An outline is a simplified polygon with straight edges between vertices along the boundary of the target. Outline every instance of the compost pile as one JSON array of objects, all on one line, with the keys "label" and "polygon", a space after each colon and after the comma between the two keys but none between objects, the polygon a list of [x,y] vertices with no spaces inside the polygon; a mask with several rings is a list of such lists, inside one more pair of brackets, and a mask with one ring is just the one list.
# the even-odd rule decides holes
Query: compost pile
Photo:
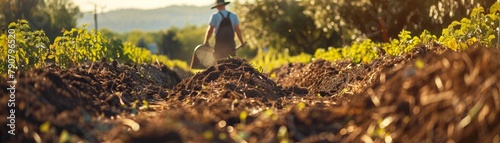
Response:
[{"label": "compost pile", "polygon": [[446,142],[450,141],[463,142],[498,142],[500,138],[500,100],[500,62],[497,58],[500,54],[499,50],[475,49],[462,53],[448,51],[440,55],[430,54],[415,60],[413,64],[403,65],[387,70],[380,75],[375,85],[355,97],[354,101],[366,101],[365,111],[349,127],[355,129],[347,136],[366,141],[371,141],[369,137],[378,142],[384,141],[407,142]]},{"label": "compost pile", "polygon": [[169,96],[178,100],[188,100],[184,98],[194,99],[215,98],[239,99],[252,98],[258,98],[264,101],[275,100],[284,95],[279,87],[271,80],[255,69],[244,59],[230,58],[232,59],[225,59],[218,61],[217,65],[211,67],[202,72],[184,80],[175,87],[173,93]]},{"label": "compost pile", "polygon": [[[214,66],[181,80],[172,70],[160,65],[135,65],[104,61],[85,64],[76,68],[64,69],[54,66],[22,73],[17,77],[16,94],[16,136],[2,135],[1,142],[74,142],[82,140],[90,142],[278,142],[282,141],[297,142],[446,142],[498,142],[500,138],[500,70],[499,51],[494,49],[478,48],[461,52],[449,51],[439,45],[415,47],[410,53],[400,56],[382,55],[371,63],[356,64],[351,61],[342,61],[332,62],[320,59],[308,64],[288,64],[274,70],[268,74],[260,72],[244,59],[233,58],[221,60]],[[5,107],[8,99],[7,82],[1,82],[1,106]],[[1,110],[0,115],[4,117],[10,116],[8,111]],[[0,123],[6,125],[9,121],[2,118]],[[2,128],[2,132],[6,133],[9,128]]]},{"label": "compost pile", "polygon": [[[51,65],[43,69],[38,69],[28,72],[21,73],[16,79],[15,108],[16,136],[11,136],[7,134],[8,128],[1,128],[2,134],[2,142],[12,141],[15,142],[58,142],[60,134],[74,134],[74,140],[83,139],[93,143],[102,140],[99,136],[103,133],[95,128],[102,128],[108,130],[111,124],[102,120],[119,115],[137,113],[138,107],[142,106],[144,101],[151,101],[162,100],[161,96],[165,97],[168,88],[175,86],[181,80],[175,73],[164,66],[156,65],[121,65],[116,62],[109,63],[104,60],[100,62],[90,63],[85,63],[80,66],[68,69],[62,69],[56,66]],[[10,87],[5,78],[1,76],[1,107],[7,107],[10,93],[6,89]],[[9,110],[1,110],[0,114],[5,117],[9,116]],[[1,117],[0,122],[6,124],[11,121]]]}]

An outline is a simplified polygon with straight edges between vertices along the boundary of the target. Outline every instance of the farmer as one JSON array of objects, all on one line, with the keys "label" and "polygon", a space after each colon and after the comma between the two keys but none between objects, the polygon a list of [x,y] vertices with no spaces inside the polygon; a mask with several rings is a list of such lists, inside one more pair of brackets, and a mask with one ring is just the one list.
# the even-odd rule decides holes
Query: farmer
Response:
[{"label": "farmer", "polygon": [[215,29],[215,36],[214,55],[215,59],[219,59],[226,58],[230,56],[234,57],[236,54],[236,48],[235,50],[236,45],[234,39],[235,31],[241,44],[241,46],[245,45],[241,33],[239,26],[239,21],[237,15],[231,12],[226,10],[226,5],[230,3],[223,0],[216,0],[214,5],[211,9],[217,8],[218,12],[212,14],[210,18],[209,24],[204,41],[204,45],[209,45],[209,41]]}]

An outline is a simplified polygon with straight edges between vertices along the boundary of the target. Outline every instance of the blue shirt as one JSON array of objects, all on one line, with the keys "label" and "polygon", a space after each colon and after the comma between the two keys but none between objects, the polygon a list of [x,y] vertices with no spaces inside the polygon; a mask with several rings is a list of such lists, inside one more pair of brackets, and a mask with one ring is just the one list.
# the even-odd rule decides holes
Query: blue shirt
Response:
[{"label": "blue shirt", "polygon": [[225,10],[220,10],[222,11],[218,11],[212,14],[209,21],[209,25],[215,27],[215,31],[213,32],[217,33],[217,31],[222,20],[222,16],[218,13],[220,12],[226,17],[228,13],[230,13],[229,18],[230,18],[233,29],[234,30],[236,25],[240,25],[238,24],[240,23],[238,17],[233,13],[229,11]]}]

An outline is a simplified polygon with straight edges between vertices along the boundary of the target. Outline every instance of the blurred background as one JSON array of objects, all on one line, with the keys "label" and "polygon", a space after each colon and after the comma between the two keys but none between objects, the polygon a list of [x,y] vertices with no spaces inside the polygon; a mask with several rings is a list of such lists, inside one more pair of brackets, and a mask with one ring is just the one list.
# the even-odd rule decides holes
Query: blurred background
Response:
[{"label": "blurred background", "polygon": [[[239,16],[244,37],[250,47],[238,51],[238,57],[254,58],[257,54],[271,50],[285,51],[292,55],[297,55],[302,53],[313,54],[317,49],[333,47],[339,48],[350,45],[354,42],[370,39],[376,42],[386,42],[395,37],[403,30],[407,30],[416,35],[425,30],[439,36],[442,29],[453,21],[467,16],[473,8],[479,5],[487,7],[493,4],[495,0],[401,0],[397,1],[391,0],[261,0],[257,1],[249,0],[229,0],[228,10],[234,12]],[[67,29],[84,27],[88,29],[96,29],[108,38],[134,43],[139,47],[147,48],[153,53],[166,55],[171,59],[177,59],[189,62],[195,46],[202,43],[210,15],[217,11],[209,9],[214,1],[208,0],[192,0],[186,1],[158,0],[6,0],[0,0],[0,27],[7,27],[9,23],[25,18],[29,23],[32,29],[43,29],[51,41],[63,31]]]}]

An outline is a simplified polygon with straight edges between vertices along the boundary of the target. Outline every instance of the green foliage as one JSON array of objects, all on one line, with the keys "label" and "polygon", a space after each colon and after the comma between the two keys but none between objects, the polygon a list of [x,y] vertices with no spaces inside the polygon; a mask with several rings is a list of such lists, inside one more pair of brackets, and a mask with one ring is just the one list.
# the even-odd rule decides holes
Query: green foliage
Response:
[{"label": "green foliage", "polygon": [[47,17],[48,17],[47,22],[48,23],[40,25],[41,28],[45,29],[49,38],[49,39],[53,40],[58,36],[61,34],[61,29],[69,29],[73,28],[77,26],[77,19],[83,16],[80,12],[79,7],[76,5],[70,0],[45,0],[43,6],[42,4],[43,9],[42,13]]},{"label": "green foliage", "polygon": [[[479,4],[482,5],[492,5],[496,0],[464,0],[460,1],[440,0],[428,0],[424,1],[408,0],[401,1],[391,0],[388,1],[374,0],[314,0],[312,1],[301,1],[303,5],[307,5],[306,13],[311,16],[315,17],[315,24],[320,27],[326,29],[331,30],[342,29],[341,28],[348,29],[341,33],[349,33],[354,36],[352,38],[357,40],[361,37],[366,37],[376,42],[390,42],[388,38],[397,38],[400,31],[404,29],[413,33],[420,33],[426,30],[434,34],[439,35],[443,27],[455,20],[457,20],[470,14],[470,10]],[[345,35],[344,37],[351,35]]]},{"label": "green foliage", "polygon": [[[43,9],[39,5],[43,5],[43,1],[39,0],[23,0],[25,1],[17,0],[0,0],[0,27],[6,27],[12,22],[17,22],[18,19],[28,18],[35,17],[41,13],[39,12]],[[22,4],[18,3],[22,2]]]},{"label": "green foliage", "polygon": [[109,60],[117,60],[122,62],[145,63],[161,62],[172,67],[177,66],[187,70],[188,68],[187,64],[183,62],[173,61],[168,58],[167,57],[153,54],[148,50],[144,48],[138,47],[130,42],[121,43],[121,41],[113,40],[108,40],[98,32],[95,34],[94,30],[90,32],[83,28],[75,28],[70,31],[66,31],[62,37],[58,37],[51,47],[56,51],[55,62],[64,67],[76,65],[86,61],[93,62],[105,57]]},{"label": "green foliage", "polygon": [[[19,20],[19,22],[10,24],[9,28],[15,30],[16,44],[16,52],[13,54],[16,58],[17,63],[21,68],[18,70],[27,70],[33,68],[37,68],[45,66],[47,62],[52,62],[64,68],[66,68],[79,65],[85,62],[93,62],[105,58],[109,61],[114,60],[121,62],[148,63],[154,63],[159,62],[171,67],[177,66],[186,70],[189,70],[188,65],[184,62],[173,60],[171,60],[165,56],[152,54],[148,49],[140,48],[129,42],[122,43],[120,40],[108,40],[99,32],[91,31],[89,32],[85,27],[81,28],[75,28],[65,31],[62,36],[58,36],[53,43],[49,46],[49,41],[44,31],[36,30],[35,31],[31,30],[27,21],[25,20]],[[3,54],[7,55],[8,46],[1,44],[0,48]],[[2,68],[6,69],[7,62],[7,58],[0,59]],[[2,33],[0,40],[6,41],[8,36]],[[6,73],[3,69],[0,73]]]},{"label": "green foliage", "polygon": [[208,27],[208,25],[198,26],[192,25],[188,25],[183,28],[178,30],[176,37],[181,43],[182,45],[182,50],[187,51],[189,52],[187,53],[191,53],[192,51],[197,45],[202,44],[204,39],[205,33]]},{"label": "green foliage", "polygon": [[443,29],[442,35],[439,39],[439,42],[443,43],[446,46],[454,50],[462,50],[474,44],[479,44],[484,45],[488,47],[493,47],[496,43],[493,41],[500,38],[496,36],[497,32],[500,22],[500,12],[499,7],[500,3],[497,2],[490,7],[490,13],[485,13],[484,7],[480,6],[473,9],[469,17],[470,18],[464,18],[459,21],[454,21],[445,29]]},{"label": "green foliage", "polygon": [[[160,37],[158,41],[156,43],[158,47],[159,54],[167,55],[168,57],[172,58],[176,58],[176,51],[180,51],[181,43],[177,37],[178,29],[174,27],[166,31],[161,31],[160,33]],[[181,51],[184,52],[184,50]]]},{"label": "green foliage", "polygon": [[[414,43],[420,43],[412,41],[418,39],[403,39],[408,37],[401,38],[400,31],[404,30],[413,33],[421,33],[425,31],[429,31],[437,35],[442,35],[439,33],[445,27],[441,26],[462,17],[466,16],[473,7],[478,4],[485,4],[489,5],[494,2],[487,0],[466,1],[458,2],[443,0],[419,1],[389,1],[367,0],[323,0],[305,1],[283,0],[266,0],[264,1],[254,1],[236,2],[234,9],[236,13],[240,15],[243,33],[247,35],[245,38],[251,48],[274,48],[278,50],[288,49],[291,55],[296,55],[302,52],[314,54],[317,49],[321,47],[338,47],[342,45],[346,45],[354,41],[360,41],[366,39],[370,39],[375,42],[386,42],[388,43],[397,42],[390,39],[397,38]],[[413,46],[408,43],[399,42],[398,45],[403,48],[402,51],[407,51]]]},{"label": "green foliage", "polygon": [[339,48],[335,48],[331,47],[326,50],[322,48],[315,51],[314,57],[321,57],[326,60],[330,61],[334,61],[341,60],[345,57],[342,54],[342,50]]},{"label": "green foliage", "polygon": [[204,37],[207,27],[208,26],[200,26],[188,25],[181,29],[174,27],[164,32],[161,32],[161,41],[158,41],[157,43],[159,50],[173,59],[177,59],[185,61],[190,61],[194,48],[198,45],[203,43]]},{"label": "green foliage", "polygon": [[[99,34],[101,33],[93,34],[89,33],[85,28],[78,29],[74,28],[64,32],[62,36],[56,38],[54,42],[50,47],[51,51],[55,52],[50,56],[55,58],[55,63],[56,63],[63,67],[69,67],[78,65],[84,62],[91,62],[99,60],[104,57],[107,52],[109,44],[108,40]],[[93,30],[92,33],[96,33]]]},{"label": "green foliage", "polygon": [[267,0],[265,1],[257,1],[240,3],[236,2],[234,9],[235,13],[240,16],[241,26],[242,32],[246,41],[251,48],[273,48],[279,50],[283,50],[288,49],[291,55],[295,55],[303,53],[313,54],[315,50],[319,47],[338,46],[342,45],[342,40],[340,36],[340,30],[329,30],[322,27],[317,27],[314,22],[321,17],[314,17],[305,13],[307,6],[296,0]]},{"label": "green foliage", "polygon": [[79,10],[78,6],[74,5],[71,0],[0,0],[0,27],[6,27],[12,22],[17,22],[18,19],[24,19],[29,22],[32,29],[37,30],[43,29],[45,34],[52,42],[55,38],[55,37],[61,34],[61,29],[69,29],[77,26],[76,25],[77,19],[82,16]]},{"label": "green foliage", "polygon": [[[322,49],[316,51],[314,57],[331,61],[344,60],[351,60],[355,63],[368,63],[377,58],[379,54],[380,49],[383,49],[387,54],[397,56],[410,51],[417,45],[421,43],[420,37],[412,37],[410,32],[403,30],[399,35],[399,39],[394,39],[389,43],[377,43],[370,40],[369,39],[359,43],[354,43],[353,45],[342,48],[335,48],[331,47],[326,51]],[[432,40],[435,36],[429,35],[425,35],[430,33],[424,31],[421,35],[428,40]]]},{"label": "green foliage", "polygon": [[[275,48],[266,48],[265,53],[261,47],[255,58],[251,61],[256,67],[260,67],[266,72],[285,64],[290,63],[308,63],[316,59],[324,59],[332,61],[343,60],[351,60],[355,63],[367,63],[377,58],[381,54],[380,51],[385,51],[386,55],[398,56],[411,51],[415,46],[423,44],[429,44],[435,42],[441,43],[451,49],[456,50],[462,50],[475,44],[480,44],[489,47],[493,47],[498,39],[497,35],[500,22],[500,3],[497,2],[489,8],[489,12],[486,12],[481,6],[477,7],[471,11],[470,16],[459,21],[452,22],[447,28],[443,29],[442,36],[438,37],[425,29],[419,36],[412,36],[410,31],[403,30],[398,34],[396,39],[392,39],[388,42],[384,43],[379,43],[372,40],[367,40],[360,42],[356,42],[349,46],[338,48],[331,46],[327,49],[319,48],[311,55],[303,52],[296,56],[290,56],[294,55],[289,48],[273,49]],[[88,31],[84,28],[75,28],[64,31],[63,35],[56,38],[52,45],[48,46],[50,42],[44,32],[37,30],[33,31],[26,20],[21,20],[16,23],[12,23],[9,28],[15,29],[16,41],[16,54],[17,64],[23,70],[30,69],[36,67],[42,67],[48,62],[53,62],[63,67],[67,67],[79,65],[83,62],[91,62],[99,60],[103,58],[125,62],[148,63],[155,62],[161,62],[170,67],[179,66],[184,69],[188,69],[187,63],[181,61],[171,60],[167,57],[153,54],[148,50],[140,48],[129,42],[122,43],[120,40],[109,40],[103,36],[100,32]],[[185,29],[190,32],[177,33],[169,38],[177,39],[182,45],[195,44],[200,44],[196,40],[202,41],[204,38],[192,38],[203,36],[191,36],[193,35],[203,35],[205,27],[192,27]],[[6,55],[8,47],[5,45],[0,45],[2,55]],[[2,68],[6,68],[7,58],[0,59]],[[8,39],[6,34],[2,33],[0,40],[4,41]],[[190,54],[192,50],[187,46],[185,52]],[[276,38],[282,42],[283,38]],[[268,40],[273,38],[266,37]],[[261,31],[262,34],[267,31]]]},{"label": "green foliage", "polygon": [[[314,56],[306,54],[302,54],[295,56],[289,56],[289,54],[285,49],[285,52],[281,52],[271,49],[265,53],[260,53],[251,61],[257,66],[263,67],[265,71],[269,71],[282,65],[289,63],[308,63],[316,59],[323,59],[331,61],[346,60],[352,60],[355,64],[364,63],[368,63],[377,58],[379,54],[380,49],[383,49],[389,55],[398,56],[404,53],[410,52],[413,48],[419,44],[423,44],[421,38],[417,37],[416,36],[412,37],[410,31],[403,31],[399,35],[399,39],[394,39],[389,43],[377,43],[370,40],[369,39],[364,41],[355,43],[350,46],[339,48],[330,47],[326,49],[321,48],[315,51]],[[427,43],[436,39],[434,35],[430,35],[428,32],[424,31],[421,36]]]},{"label": "green foliage", "polygon": [[102,35],[108,39],[116,39],[125,40],[126,42],[125,34],[120,34],[111,30],[107,28],[100,28],[99,31],[101,34]]},{"label": "green foliage", "polygon": [[[15,43],[14,53],[10,53],[10,55],[14,56],[16,60],[16,66],[21,70],[27,70],[36,67],[45,65],[44,61],[48,59],[48,50],[49,40],[46,36],[44,30],[37,30],[33,31],[26,20],[18,20],[18,22],[9,24],[8,29],[12,29],[12,33],[6,35],[3,33],[0,37],[0,41],[5,41],[10,40]],[[1,58],[0,61],[2,69],[7,69],[8,61],[7,56]],[[0,48],[2,52],[2,55],[8,55],[8,50],[9,48],[7,44],[0,44]],[[7,71],[3,70],[0,73],[4,73]],[[8,35],[11,35],[10,39]]]},{"label": "green foliage", "polygon": [[[381,47],[388,53],[386,54],[398,56],[404,53],[410,52],[412,48],[421,43],[421,41],[419,37],[413,37],[411,36],[411,32],[403,30],[399,35],[398,34],[399,39],[392,39],[390,43],[382,44]],[[435,36],[429,35],[430,33],[426,31],[425,31],[420,35],[430,40],[434,39]]]},{"label": "green foliage", "polygon": [[[453,50],[463,50],[475,44],[485,45],[488,47],[494,47],[498,38],[494,35],[500,30],[499,26],[500,22],[500,3],[496,2],[490,9],[489,13],[485,14],[484,9],[480,6],[472,10],[470,18],[464,18],[460,21],[455,21],[443,30],[443,34],[438,40],[437,36],[430,33],[429,31],[425,30],[418,36],[412,36],[410,31],[403,30],[398,35],[398,39],[391,39],[390,42],[384,43],[378,43],[368,39],[361,42],[356,42],[350,46],[339,48],[330,47],[326,49],[321,48],[315,51],[313,58],[309,55],[302,55],[291,58],[287,52],[280,52],[272,50],[264,54],[260,53],[258,55],[252,62],[257,66],[261,66],[268,71],[271,69],[276,68],[286,63],[297,62],[296,59],[323,59],[331,61],[344,60],[351,60],[355,63],[368,63],[377,58],[381,54],[380,51],[385,51],[385,55],[398,56],[410,52],[415,46],[433,43],[434,42],[442,43],[447,47]],[[306,62],[308,61],[302,60],[299,62]]]},{"label": "green foliage", "polygon": [[157,40],[156,37],[156,33],[152,32],[146,32],[139,30],[135,30],[124,34],[125,39],[123,39],[121,40],[127,41],[131,43],[133,43],[140,47],[145,47],[147,43],[153,43]]},{"label": "green foliage", "polygon": [[307,63],[311,62],[312,56],[306,53],[301,53],[300,55],[294,56],[290,56],[290,55],[287,50],[281,51],[273,49],[269,49],[269,50],[265,52],[261,51],[251,60],[255,67],[259,67],[262,68],[263,72],[269,72],[273,69],[285,64],[290,63]]}]

